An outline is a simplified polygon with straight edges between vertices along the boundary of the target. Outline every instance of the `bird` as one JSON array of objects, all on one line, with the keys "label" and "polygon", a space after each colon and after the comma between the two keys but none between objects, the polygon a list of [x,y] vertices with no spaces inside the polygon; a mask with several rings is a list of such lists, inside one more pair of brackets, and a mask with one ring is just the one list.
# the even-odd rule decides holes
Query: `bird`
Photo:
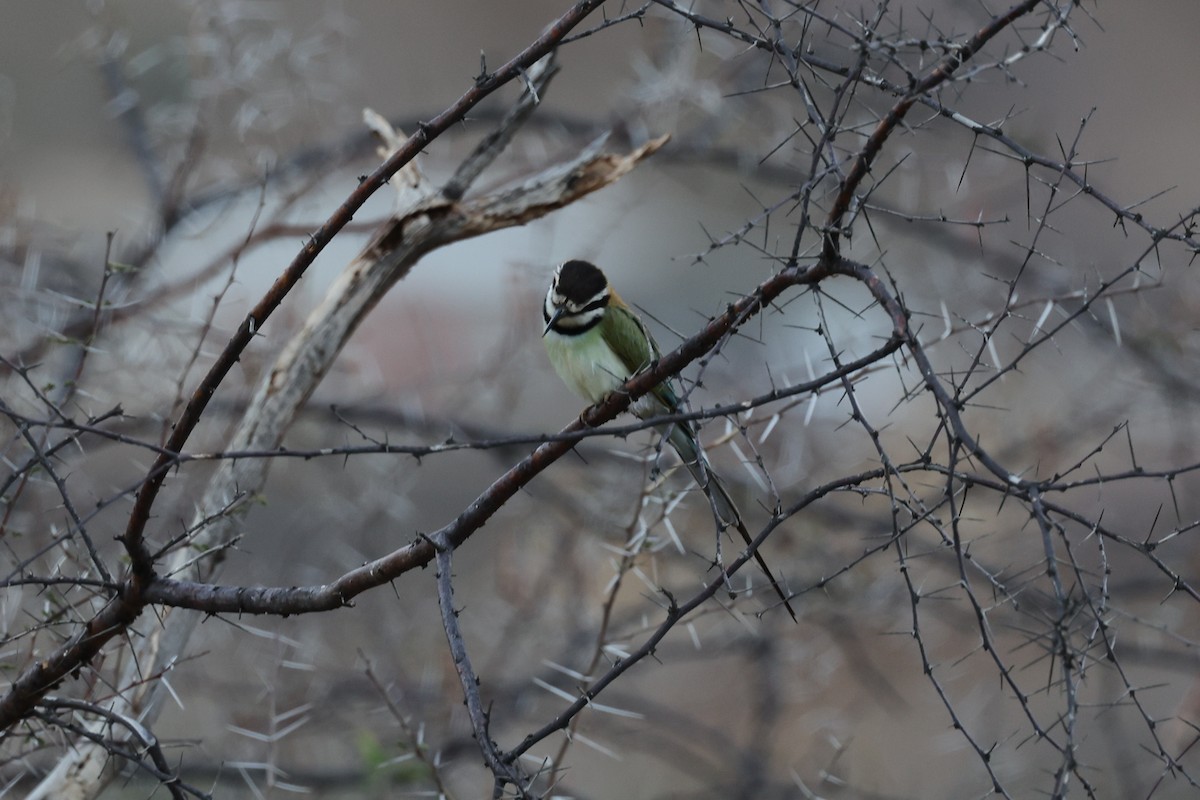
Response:
[{"label": "bird", "polygon": [[[556,268],[543,305],[544,327],[542,337],[550,361],[564,383],[590,403],[598,403],[634,375],[660,360],[661,351],[642,319],[622,300],[600,268],[585,260],[567,260]],[[753,541],[730,494],[711,466],[698,441],[696,428],[689,421],[676,421],[660,429],[704,493],[709,497],[722,526],[733,526],[749,546]],[[673,380],[668,379],[634,401],[628,409],[641,420],[679,412],[680,394]],[[793,620],[797,619],[788,597],[772,573],[761,553],[755,550],[754,557]]]}]

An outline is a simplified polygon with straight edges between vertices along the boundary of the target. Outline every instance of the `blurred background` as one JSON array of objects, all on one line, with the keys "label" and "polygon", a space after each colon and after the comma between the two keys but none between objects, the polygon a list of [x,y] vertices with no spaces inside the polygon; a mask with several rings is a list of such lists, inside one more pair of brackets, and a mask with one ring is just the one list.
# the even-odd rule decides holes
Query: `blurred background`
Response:
[{"label": "blurred background", "polygon": [[[91,2],[36,4],[0,0],[0,277],[4,403],[29,414],[41,407],[36,394],[74,387],[67,410],[83,419],[120,405],[122,434],[157,442],[233,329],[314,231],[379,160],[361,122],[365,106],[410,129],[456,100],[480,70],[506,62],[567,7],[564,2]],[[586,712],[574,732],[558,794],[583,798],[986,797],[996,780],[1015,798],[1048,791],[1061,755],[1039,743],[1065,728],[1059,671],[1037,626],[1047,620],[1044,551],[1027,509],[997,493],[963,495],[960,533],[989,577],[975,585],[999,650],[982,649],[974,605],[962,594],[957,560],[932,530],[913,530],[901,565],[885,496],[835,492],[774,532],[763,553],[795,592],[801,623],[793,626],[753,569],[734,577],[753,594],[712,603],[599,699],[621,713]],[[605,131],[617,152],[669,132],[672,144],[615,185],[536,222],[434,251],[367,318],[284,441],[292,449],[498,437],[561,430],[584,406],[554,376],[540,344],[542,300],[554,265],[572,257],[597,262],[668,349],[778,269],[798,223],[792,197],[812,166],[809,142],[793,133],[806,108],[763,54],[651,6],[643,19],[608,27],[560,49],[560,71],[531,121],[474,192],[486,192],[568,158]],[[1196,417],[1198,284],[1187,251],[1154,241],[1054,177],[918,105],[877,162],[876,211],[855,223],[849,252],[895,283],[948,383],[985,365],[969,417],[974,435],[1023,477],[1173,469],[1170,479],[1095,484],[1071,496],[1071,508],[1138,543],[1179,529],[1154,555],[1195,585]],[[427,570],[362,596],[353,608],[299,618],[205,618],[169,679],[171,696],[154,730],[191,782],[221,797],[481,797],[491,785],[471,736]],[[638,645],[662,618],[660,586],[688,598],[709,578],[716,538],[703,503],[679,476],[654,483],[655,439],[646,433],[591,440],[535,480],[456,555],[456,601],[498,743],[510,748],[564,707],[599,649],[601,665]],[[1166,227],[1200,204],[1200,161],[1196,157],[1199,5],[1163,0],[1150,4],[1082,4],[1048,49],[945,89],[940,102],[1054,160],[1068,154],[1105,195]],[[445,524],[530,448],[528,444],[415,459],[391,455],[274,462],[266,488],[245,511],[221,584],[319,585]],[[1195,797],[1196,784],[1165,769],[1160,747],[1192,766],[1199,703],[1196,605],[1141,553],[1096,539],[1084,525],[1067,533],[1120,643],[1123,671],[1099,669],[1081,683],[1081,761],[1095,765],[1096,797]],[[822,482],[879,466],[880,454],[836,386],[739,418],[745,437],[719,419],[704,427],[714,460],[758,523]],[[860,286],[838,278],[780,303],[706,364],[694,404],[733,403],[828,371],[832,341],[845,361],[867,354],[890,334],[890,322]],[[385,188],[327,248],[221,389],[191,451],[220,450],[255,385],[337,275],[393,209]],[[937,438],[938,422],[910,364],[898,356],[859,378],[856,399],[893,459],[910,460]],[[153,458],[145,449],[95,440],[66,453],[76,503],[99,510],[89,526],[106,548],[125,523],[128,491]],[[54,487],[42,481],[6,508],[2,559],[48,574],[61,567],[42,545],[68,523]],[[910,42],[905,63],[932,65],[914,41],[973,33],[990,17],[978,3],[892,2],[880,34]],[[441,184],[523,89],[510,85],[425,150],[420,166]],[[192,463],[170,478],[150,530],[162,542],[186,529],[212,468]],[[64,742],[7,741],[3,778],[17,798],[51,765]],[[855,62],[836,26],[857,27],[861,3],[809,3],[834,26],[812,22],[805,42],[818,57]],[[6,676],[31,658],[17,633],[50,599],[10,586],[4,608]],[[111,238],[107,317],[85,360],[63,327],[96,300]],[[838,147],[852,153],[892,99],[860,96]],[[1102,286],[1109,297],[1030,354],[1025,345]],[[1016,53],[1040,33],[1032,22],[994,43],[987,64]],[[150,797],[155,783],[134,777],[109,787],[104,798]],[[753,17],[738,3],[698,2],[696,9],[717,19]],[[561,736],[532,750],[526,768],[559,754]],[[943,484],[924,474],[908,490],[936,499]],[[1013,316],[984,344],[1014,285]],[[6,466],[21,462],[11,423],[6,422]],[[1110,288],[1103,283],[1135,263],[1142,272]],[[913,591],[926,598],[915,643]],[[994,756],[988,769],[958,725]],[[621,553],[635,536],[641,552],[625,564]],[[638,6],[606,4],[611,19]]]}]

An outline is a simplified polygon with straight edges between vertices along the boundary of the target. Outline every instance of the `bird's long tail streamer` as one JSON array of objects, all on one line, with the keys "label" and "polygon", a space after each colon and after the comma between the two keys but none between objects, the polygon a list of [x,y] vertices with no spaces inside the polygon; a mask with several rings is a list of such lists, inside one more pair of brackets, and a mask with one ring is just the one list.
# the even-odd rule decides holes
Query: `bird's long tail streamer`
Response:
[{"label": "bird's long tail streamer", "polygon": [[[696,482],[710,499],[718,517],[723,524],[734,527],[740,534],[747,546],[753,546],[753,541],[742,519],[740,512],[720,479],[712,469],[692,433],[683,425],[676,424],[672,426],[667,439],[676,451]],[[789,601],[787,594],[771,572],[761,552],[755,550],[753,556],[794,621],[798,618]]]}]

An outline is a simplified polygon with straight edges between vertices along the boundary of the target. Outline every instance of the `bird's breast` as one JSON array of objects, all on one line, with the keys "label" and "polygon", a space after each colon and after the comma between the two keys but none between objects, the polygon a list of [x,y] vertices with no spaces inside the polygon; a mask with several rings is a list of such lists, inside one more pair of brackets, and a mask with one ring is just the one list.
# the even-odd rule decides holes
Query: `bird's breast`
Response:
[{"label": "bird's breast", "polygon": [[564,336],[551,329],[543,339],[551,362],[561,378],[568,386],[588,402],[596,403],[622,384],[629,376],[624,365],[607,345],[598,327],[583,334],[575,336]]}]

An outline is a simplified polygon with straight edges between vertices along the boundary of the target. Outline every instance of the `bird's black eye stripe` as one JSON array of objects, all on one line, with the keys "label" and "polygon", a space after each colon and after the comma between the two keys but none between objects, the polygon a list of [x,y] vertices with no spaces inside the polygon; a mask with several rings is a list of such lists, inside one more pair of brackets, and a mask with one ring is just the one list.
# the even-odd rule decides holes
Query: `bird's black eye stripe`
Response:
[{"label": "bird's black eye stripe", "polygon": [[607,293],[595,299],[582,308],[576,313],[583,314],[592,311],[604,308],[609,304],[609,296]]}]

